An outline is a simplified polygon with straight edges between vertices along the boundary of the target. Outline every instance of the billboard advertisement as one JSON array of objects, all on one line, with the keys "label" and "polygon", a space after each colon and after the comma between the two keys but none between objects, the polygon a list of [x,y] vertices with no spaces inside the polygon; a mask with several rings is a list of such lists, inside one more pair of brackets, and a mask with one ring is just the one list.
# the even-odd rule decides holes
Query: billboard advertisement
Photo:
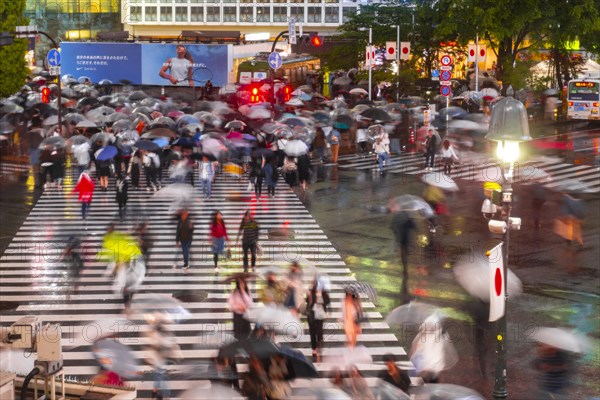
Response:
[{"label": "billboard advertisement", "polygon": [[232,68],[231,45],[175,44],[107,43],[96,43],[62,42],[61,47],[61,74],[70,74],[77,78],[84,76],[89,77],[92,82],[98,82],[103,79],[107,79],[115,83],[126,81],[135,84],[169,86],[203,86],[208,79],[216,86],[222,86],[228,83],[228,73]]}]

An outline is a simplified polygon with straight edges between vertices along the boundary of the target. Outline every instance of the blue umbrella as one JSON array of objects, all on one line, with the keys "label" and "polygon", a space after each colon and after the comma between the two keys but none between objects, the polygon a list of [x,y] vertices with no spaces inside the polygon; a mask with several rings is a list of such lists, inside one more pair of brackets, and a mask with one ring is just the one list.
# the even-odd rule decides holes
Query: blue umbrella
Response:
[{"label": "blue umbrella", "polygon": [[173,142],[172,145],[176,145],[186,147],[192,147],[195,145],[194,141],[190,138],[184,137],[180,137]]},{"label": "blue umbrella", "polygon": [[117,148],[111,145],[107,145],[109,146],[104,147],[102,151],[100,152],[96,158],[99,161],[104,161],[109,160],[115,157],[118,153],[118,152]]},{"label": "blue umbrella", "polygon": [[334,123],[333,127],[337,129],[345,129],[343,130],[349,129],[349,125],[345,124],[347,123],[339,122],[339,121],[335,123]]},{"label": "blue umbrella", "polygon": [[243,139],[244,139],[248,141],[255,141],[258,139],[254,136],[249,134],[244,134],[242,135]]},{"label": "blue umbrella", "polygon": [[149,140],[138,140],[134,145],[136,148],[147,151],[156,151],[160,150],[160,147],[155,143]]},{"label": "blue umbrella", "polygon": [[169,141],[167,138],[161,137],[162,138],[157,138],[152,141],[160,147],[163,148],[169,145]]}]

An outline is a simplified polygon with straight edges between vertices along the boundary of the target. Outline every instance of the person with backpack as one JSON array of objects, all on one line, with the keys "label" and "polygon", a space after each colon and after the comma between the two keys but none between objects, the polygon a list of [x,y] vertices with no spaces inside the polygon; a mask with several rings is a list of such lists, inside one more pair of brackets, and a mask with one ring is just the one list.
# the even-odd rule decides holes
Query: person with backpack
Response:
[{"label": "person with backpack", "polygon": [[144,171],[146,176],[146,181],[147,191],[154,190],[152,191],[157,191],[158,185],[157,178],[157,174],[160,167],[160,160],[157,154],[153,152],[144,152],[142,158],[142,162],[144,167]]},{"label": "person with backpack", "polygon": [[271,159],[265,165],[264,169],[265,181],[267,188],[268,197],[273,198],[275,197],[275,188],[279,177],[279,173],[277,169],[277,159]]},{"label": "person with backpack", "polygon": [[[186,274],[189,267],[189,254],[193,238],[194,228],[193,224],[189,216],[189,211],[184,209],[180,211],[177,218],[178,222],[176,232],[176,246],[181,247],[183,255],[183,269]],[[176,264],[173,266],[176,267]]]}]

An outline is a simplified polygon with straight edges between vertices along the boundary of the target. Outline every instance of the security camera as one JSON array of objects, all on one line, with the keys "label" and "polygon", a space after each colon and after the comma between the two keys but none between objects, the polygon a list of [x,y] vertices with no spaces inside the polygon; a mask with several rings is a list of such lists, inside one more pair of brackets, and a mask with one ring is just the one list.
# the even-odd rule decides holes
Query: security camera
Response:
[{"label": "security camera", "polygon": [[509,220],[509,228],[512,230],[520,230],[521,226],[521,218],[514,217],[510,217]]},{"label": "security camera", "polygon": [[481,211],[485,219],[491,219],[497,212],[497,206],[491,202],[491,200],[486,198],[483,202],[482,206]]},{"label": "security camera", "polygon": [[489,227],[490,232],[498,234],[503,234],[505,233],[507,229],[507,225],[505,221],[497,220],[490,220],[488,224],[488,229]]}]

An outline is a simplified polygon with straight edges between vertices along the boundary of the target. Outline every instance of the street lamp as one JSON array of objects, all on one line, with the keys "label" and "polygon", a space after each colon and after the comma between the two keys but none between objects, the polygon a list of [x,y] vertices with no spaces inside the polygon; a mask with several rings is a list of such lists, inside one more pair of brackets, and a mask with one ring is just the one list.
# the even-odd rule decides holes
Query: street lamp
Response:
[{"label": "street lamp", "polygon": [[364,31],[364,30],[368,29],[369,34],[368,43],[368,52],[369,66],[368,83],[369,87],[368,92],[368,100],[372,100],[372,67],[374,60],[374,58],[372,52],[372,28],[370,27],[368,28],[359,28],[360,31]]},{"label": "street lamp", "polygon": [[[499,101],[493,108],[490,123],[490,127],[486,139],[497,142],[497,154],[502,164],[503,180],[500,215],[501,221],[490,221],[489,227],[492,232],[503,232],[503,267],[505,302],[508,298],[507,281],[508,274],[509,234],[511,229],[520,229],[521,223],[520,218],[511,218],[512,200],[512,181],[515,163],[519,156],[519,143],[531,140],[529,130],[526,110],[523,104],[510,96]],[[495,379],[493,394],[494,399],[505,399],[509,395],[506,388],[507,370],[507,343],[506,339],[507,327],[507,306],[503,315],[497,323],[497,341]],[[482,207],[482,212],[486,218],[491,217],[496,214],[496,206],[487,198]]]}]

